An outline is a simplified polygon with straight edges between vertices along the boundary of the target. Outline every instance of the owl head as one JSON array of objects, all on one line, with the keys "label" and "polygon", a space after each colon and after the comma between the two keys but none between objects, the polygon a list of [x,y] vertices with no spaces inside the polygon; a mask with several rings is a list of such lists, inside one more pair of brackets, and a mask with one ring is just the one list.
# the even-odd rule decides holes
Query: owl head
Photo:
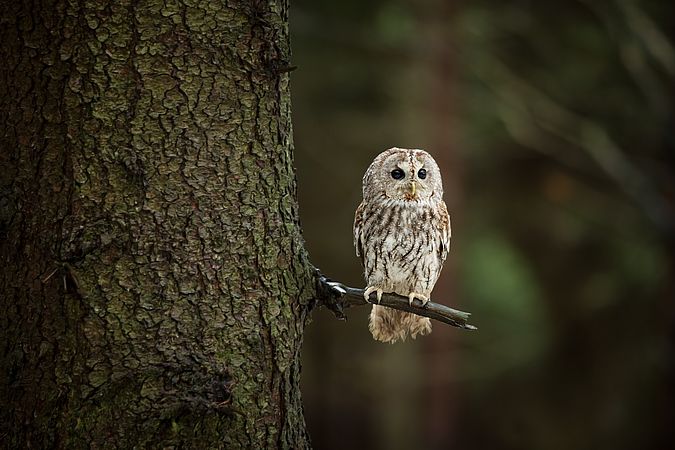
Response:
[{"label": "owl head", "polygon": [[441,174],[437,164],[430,154],[422,150],[416,149],[405,149],[393,147],[379,154],[370,165],[363,178],[363,196],[365,200],[385,197],[390,199],[413,202],[442,201],[443,192]]}]

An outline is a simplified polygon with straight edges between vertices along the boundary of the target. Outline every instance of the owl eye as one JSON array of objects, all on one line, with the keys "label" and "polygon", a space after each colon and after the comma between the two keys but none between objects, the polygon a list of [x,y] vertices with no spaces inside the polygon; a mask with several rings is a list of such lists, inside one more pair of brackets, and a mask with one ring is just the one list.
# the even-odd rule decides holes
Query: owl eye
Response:
[{"label": "owl eye", "polygon": [[404,171],[399,168],[395,169],[391,172],[392,179],[393,178],[399,180],[403,178],[404,178],[405,174]]},{"label": "owl eye", "polygon": [[423,168],[420,168],[418,172],[418,177],[421,179],[425,179],[427,175],[427,171]]}]

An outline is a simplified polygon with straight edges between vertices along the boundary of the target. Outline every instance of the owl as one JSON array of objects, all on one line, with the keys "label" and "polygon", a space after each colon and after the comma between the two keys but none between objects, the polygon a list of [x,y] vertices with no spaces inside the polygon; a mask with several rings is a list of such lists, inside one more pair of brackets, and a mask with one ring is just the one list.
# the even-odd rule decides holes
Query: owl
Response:
[{"label": "owl", "polygon": [[391,148],[378,155],[370,165],[363,178],[363,201],[356,210],[353,230],[356,253],[362,260],[367,286],[363,295],[367,301],[372,293],[376,293],[377,304],[373,304],[369,324],[369,328],[375,340],[391,343],[431,333],[431,319],[379,305],[383,292],[394,293],[408,297],[410,303],[417,299],[426,304],[440,273],[448,252],[451,232],[449,214],[442,198],[443,194],[441,175],[437,164],[430,154],[420,149]]}]

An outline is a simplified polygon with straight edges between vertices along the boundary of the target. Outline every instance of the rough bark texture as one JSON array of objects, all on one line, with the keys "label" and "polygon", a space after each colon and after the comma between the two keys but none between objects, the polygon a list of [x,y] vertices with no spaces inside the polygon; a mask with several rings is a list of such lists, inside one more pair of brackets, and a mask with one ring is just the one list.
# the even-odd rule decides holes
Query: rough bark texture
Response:
[{"label": "rough bark texture", "polygon": [[300,239],[293,170],[288,75],[289,46],[286,1],[130,0],[110,2],[102,0],[2,2],[0,85],[0,257],[4,266],[0,276],[0,443],[9,448],[129,448],[308,447],[299,390],[299,353],[315,282]]}]

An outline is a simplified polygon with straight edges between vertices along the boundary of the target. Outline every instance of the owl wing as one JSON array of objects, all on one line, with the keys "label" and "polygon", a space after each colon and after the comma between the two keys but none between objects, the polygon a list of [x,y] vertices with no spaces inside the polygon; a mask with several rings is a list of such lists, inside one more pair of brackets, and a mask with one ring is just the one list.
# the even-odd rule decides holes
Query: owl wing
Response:
[{"label": "owl wing", "polygon": [[365,206],[365,202],[362,202],[356,210],[353,228],[353,232],[354,246],[356,250],[356,255],[361,258],[362,265],[364,262],[363,241],[362,236]]},{"label": "owl wing", "polygon": [[450,248],[451,226],[449,214],[445,202],[441,201],[439,205],[439,209],[440,215],[438,225],[438,234],[437,234],[439,241],[439,251],[438,255],[442,264],[446,259]]}]

